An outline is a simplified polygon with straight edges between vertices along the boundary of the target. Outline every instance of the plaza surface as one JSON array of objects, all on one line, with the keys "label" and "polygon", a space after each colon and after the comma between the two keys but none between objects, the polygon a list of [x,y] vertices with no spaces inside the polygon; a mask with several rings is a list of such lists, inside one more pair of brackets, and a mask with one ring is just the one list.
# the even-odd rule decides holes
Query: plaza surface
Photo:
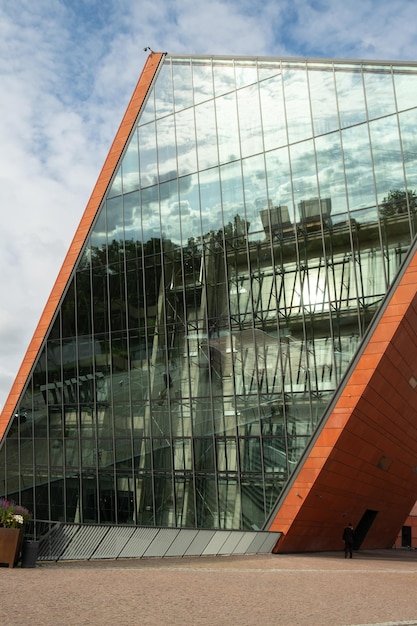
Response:
[{"label": "plaza surface", "polygon": [[201,557],[158,559],[133,559],[78,562],[39,562],[35,568],[0,568],[0,593],[3,622],[17,626],[30,624],[34,626],[139,625],[281,626],[299,626],[417,625],[417,550],[385,550],[356,552],[353,559],[344,559],[343,553]]}]

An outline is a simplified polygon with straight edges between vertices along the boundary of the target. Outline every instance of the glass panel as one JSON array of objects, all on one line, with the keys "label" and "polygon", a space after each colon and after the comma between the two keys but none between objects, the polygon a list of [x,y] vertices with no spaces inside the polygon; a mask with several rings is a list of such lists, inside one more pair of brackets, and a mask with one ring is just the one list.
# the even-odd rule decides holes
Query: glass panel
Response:
[{"label": "glass panel", "polygon": [[339,128],[339,124],[336,97],[335,88],[335,83],[333,71],[330,67],[327,71],[314,71],[310,70],[308,74],[314,131],[315,135],[331,132]]},{"label": "glass panel", "polygon": [[395,111],[395,104],[392,78],[391,73],[374,73],[364,72],[364,78],[368,116],[369,120],[371,120],[384,115],[391,114]]},{"label": "glass panel", "polygon": [[275,210],[270,215],[261,213],[261,217],[264,229],[269,229],[269,223],[273,233],[281,233],[281,226],[286,229],[284,234],[291,234],[292,230],[291,225],[295,220],[291,182],[288,149],[284,148],[266,154],[267,179],[268,183],[268,194],[271,205]]},{"label": "glass panel", "polygon": [[417,152],[415,148],[415,130],[417,118],[417,111],[415,108],[414,110],[400,114],[399,118],[404,164],[408,190],[417,191]]},{"label": "glass panel", "polygon": [[[223,219],[225,227],[229,226],[228,236],[245,236],[245,231],[239,232],[233,227],[236,216],[244,220],[244,209],[242,179],[242,173],[240,163],[231,163],[233,164],[223,166],[220,170],[221,180]],[[243,222],[241,227],[244,227]]]},{"label": "glass panel", "polygon": [[218,97],[235,89],[235,73],[233,60],[213,61],[213,70],[214,86],[215,96]]},{"label": "glass panel", "polygon": [[106,245],[106,212],[102,206],[99,211],[98,216],[93,227],[90,238],[91,253],[92,257],[91,260],[94,264],[94,258],[97,253],[97,250]]},{"label": "glass panel", "polygon": [[177,162],[176,157],[175,134],[174,118],[170,116],[157,121],[157,137],[158,159],[158,173],[159,181],[161,182],[175,178],[177,175]]},{"label": "glass panel", "polygon": [[73,279],[70,283],[62,305],[62,309],[64,313],[62,319],[62,337],[74,337],[76,333],[76,329],[75,314],[76,310],[75,301],[75,293],[74,282]]},{"label": "glass panel", "polygon": [[168,59],[160,69],[153,91],[155,95],[155,111],[156,119],[172,113],[174,104],[173,99],[172,66]]},{"label": "glass panel", "polygon": [[351,210],[359,208],[371,207],[375,206],[375,193],[372,162],[369,142],[368,129],[366,125],[363,125],[342,131],[342,140],[348,192],[349,207]]},{"label": "glass panel", "polygon": [[370,123],[370,132],[375,175],[375,180],[379,202],[387,195],[388,190],[395,189],[403,189],[405,185],[401,149],[399,141],[397,117],[386,117],[386,118]]},{"label": "glass panel", "polygon": [[181,241],[181,236],[179,228],[179,208],[178,185],[178,180],[175,180],[161,184],[159,188],[160,196],[160,206],[159,210],[162,226],[162,237],[177,244]]},{"label": "glass panel", "polygon": [[417,67],[410,69],[394,68],[394,74],[395,92],[398,109],[399,111],[414,107],[416,107],[417,99]]},{"label": "glass panel", "polygon": [[148,95],[145,103],[140,113],[140,116],[138,122],[139,125],[143,125],[150,122],[154,122],[155,118],[155,92],[152,90]]},{"label": "glass panel", "polygon": [[196,487],[195,491],[196,497],[196,522],[198,528],[208,528],[212,529],[219,528],[219,512],[218,493],[216,477],[212,474],[198,474],[196,477]]},{"label": "glass panel", "polygon": [[181,240],[184,245],[189,239],[193,237],[199,237],[201,234],[201,222],[200,215],[198,177],[194,175],[180,179],[179,184],[180,199],[179,203],[180,215]]},{"label": "glass panel", "polygon": [[340,123],[342,128],[356,124],[363,123],[367,119],[362,78],[359,68],[356,72],[340,71],[335,73]]},{"label": "glass panel", "polygon": [[141,197],[142,239],[144,245],[146,248],[147,243],[150,242],[152,247],[156,240],[161,237],[161,224],[159,210],[159,190],[157,186],[155,186],[142,190]]},{"label": "glass panel", "polygon": [[281,65],[280,61],[274,60],[274,61],[263,59],[258,59],[258,70],[259,80],[262,81],[278,75],[281,73]]},{"label": "glass panel", "polygon": [[263,224],[261,219],[262,211],[268,208],[268,202],[266,184],[265,161],[263,155],[242,160],[243,174],[243,185],[245,200],[245,218],[247,222],[248,233],[257,233],[257,235],[251,235],[248,240],[255,241],[264,238]]},{"label": "glass panel", "polygon": [[200,185],[201,207],[202,232],[203,236],[222,227],[221,201],[220,188],[219,172],[218,168],[214,168],[200,173]]},{"label": "glass panel", "polygon": [[116,172],[110,189],[108,194],[108,198],[120,195],[122,192],[122,178],[121,167],[119,167]]},{"label": "glass panel", "polygon": [[224,163],[238,159],[240,155],[239,136],[237,113],[236,94],[232,93],[216,99],[215,103],[216,111],[218,141],[219,157],[220,163]]},{"label": "glass panel", "polygon": [[179,470],[192,469],[191,438],[183,438],[179,439],[174,439],[174,469]]},{"label": "glass panel", "polygon": [[107,200],[106,206],[107,239],[109,247],[109,263],[111,263],[119,260],[123,249],[118,244],[118,242],[123,242],[124,238],[123,219],[123,200],[121,195],[115,198]]},{"label": "glass panel", "polygon": [[196,136],[194,124],[194,109],[189,109],[176,114],[176,142],[178,162],[178,176],[183,176],[197,170]]},{"label": "glass panel", "polygon": [[193,86],[194,104],[196,105],[214,97],[213,88],[213,82],[212,67],[210,61],[200,61],[197,59],[193,59],[192,63],[193,79]]},{"label": "glass panel", "polygon": [[174,500],[173,483],[169,475],[158,474],[154,476],[155,494],[155,525],[160,526],[173,526],[175,522]]},{"label": "glass panel", "polygon": [[77,333],[80,335],[90,334],[92,330],[92,309],[91,296],[90,273],[90,268],[84,271],[78,271],[76,275],[76,301],[77,323]]},{"label": "glass panel", "polygon": [[137,254],[136,243],[141,240],[140,200],[140,196],[139,192],[132,192],[123,196],[124,233],[125,239],[125,252],[126,258]]},{"label": "glass panel", "polygon": [[[309,141],[292,146],[290,152],[290,156],[292,172],[292,178],[294,194],[294,202],[297,207],[297,221],[305,223],[316,220],[320,214],[320,205],[318,197],[317,179],[313,143]],[[320,229],[320,216],[317,223]]]},{"label": "glass panel", "polygon": [[[257,477],[250,476],[245,478],[242,484],[242,515],[243,527],[244,529],[253,530],[261,529],[263,527],[265,516],[264,487],[264,483],[260,475]],[[274,496],[270,495],[271,501]],[[278,489],[275,487],[275,494]]]},{"label": "glass panel", "polygon": [[110,322],[112,330],[118,330],[126,327],[126,303],[125,284],[124,263],[112,263],[109,267],[108,279],[110,314]]},{"label": "glass panel", "polygon": [[287,133],[286,129],[285,114],[281,72],[279,74],[271,78],[260,83],[260,90],[261,110],[263,130],[263,139],[266,151],[286,144]]},{"label": "glass panel", "polygon": [[312,136],[312,125],[310,113],[310,108],[306,70],[299,68],[295,70],[291,69],[286,69],[283,71],[284,87],[285,106],[287,121],[289,142],[291,143],[303,140]]},{"label": "glass panel", "polygon": [[195,118],[197,142],[198,161],[200,170],[208,168],[218,164],[217,137],[214,104],[213,100],[200,105],[195,108]]},{"label": "glass panel", "polygon": [[417,117],[417,109],[399,115],[405,174],[407,183],[408,199],[410,210],[412,216],[411,223],[412,234],[415,235],[417,228],[417,165],[417,154],[415,148],[414,130]]},{"label": "glass panel", "polygon": [[193,91],[191,67],[190,63],[184,61],[182,65],[178,63],[173,64],[173,76],[174,94],[175,110],[177,111],[193,105]]},{"label": "glass panel", "polygon": [[256,62],[243,60],[242,61],[236,60],[235,63],[236,88],[238,89],[256,83],[258,79]]},{"label": "glass panel", "polygon": [[138,151],[138,136],[136,130],[131,137],[126,151],[123,158],[121,168],[123,193],[127,193],[139,188],[139,174]]},{"label": "glass panel", "polygon": [[345,214],[347,209],[347,199],[345,183],[345,177],[343,157],[339,133],[333,133],[322,137],[318,137],[315,142],[320,194],[320,198],[326,198],[330,200],[331,214],[331,219],[333,224],[343,222],[346,218]]},{"label": "glass panel", "polygon": [[194,501],[194,486],[192,478],[189,476],[175,476],[175,489],[176,511],[176,526],[189,527],[194,527],[196,523]]},{"label": "glass panel", "polygon": [[219,526],[222,529],[231,529],[241,525],[240,518],[240,512],[241,508],[240,503],[240,495],[238,483],[236,476],[220,476],[218,482],[219,504],[219,515],[220,519]]},{"label": "glass panel", "polygon": [[239,130],[240,128],[241,151],[243,157],[261,152],[263,148],[263,144],[259,100],[259,92],[257,84],[238,91]]},{"label": "glass panel", "polygon": [[154,123],[138,128],[139,161],[140,165],[140,183],[141,187],[147,187],[156,183],[156,173],[155,168],[156,160],[156,127]]}]

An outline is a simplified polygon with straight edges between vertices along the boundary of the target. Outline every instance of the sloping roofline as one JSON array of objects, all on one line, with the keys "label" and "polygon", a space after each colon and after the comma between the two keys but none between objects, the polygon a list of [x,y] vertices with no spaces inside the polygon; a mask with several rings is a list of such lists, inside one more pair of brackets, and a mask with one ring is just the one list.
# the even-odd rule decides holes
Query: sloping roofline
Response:
[{"label": "sloping roofline", "polygon": [[223,60],[234,61],[283,62],[294,63],[310,63],[325,64],[344,65],[348,64],[364,66],[368,68],[375,66],[401,66],[417,67],[417,61],[383,60],[340,58],[300,57],[261,56],[219,55],[198,55],[173,54],[165,53],[166,59],[177,60],[189,60],[191,59],[221,61]]}]

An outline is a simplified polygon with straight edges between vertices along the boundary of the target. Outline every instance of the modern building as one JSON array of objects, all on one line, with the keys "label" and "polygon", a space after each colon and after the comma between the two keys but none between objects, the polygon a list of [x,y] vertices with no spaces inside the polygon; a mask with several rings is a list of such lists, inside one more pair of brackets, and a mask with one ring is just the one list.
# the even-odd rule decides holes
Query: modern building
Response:
[{"label": "modern building", "polygon": [[0,493],[32,509],[37,524],[122,528],[270,533],[274,551],[342,549],[341,531],[349,520],[357,527],[357,544],[367,548],[391,547],[417,498],[417,244],[417,63],[185,56],[150,54],[0,418]]}]

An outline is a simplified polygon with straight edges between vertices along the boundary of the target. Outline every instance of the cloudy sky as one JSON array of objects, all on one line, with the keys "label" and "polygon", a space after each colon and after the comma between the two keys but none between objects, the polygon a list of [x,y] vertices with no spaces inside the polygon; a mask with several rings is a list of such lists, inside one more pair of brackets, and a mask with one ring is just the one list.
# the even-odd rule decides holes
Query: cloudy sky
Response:
[{"label": "cloudy sky", "polygon": [[416,0],[394,0],[388,3],[377,0],[239,0],[38,0],[0,0],[0,208],[0,407],[3,406],[124,112],[147,56],[144,47],[173,54],[222,54],[237,55],[416,60]]}]

